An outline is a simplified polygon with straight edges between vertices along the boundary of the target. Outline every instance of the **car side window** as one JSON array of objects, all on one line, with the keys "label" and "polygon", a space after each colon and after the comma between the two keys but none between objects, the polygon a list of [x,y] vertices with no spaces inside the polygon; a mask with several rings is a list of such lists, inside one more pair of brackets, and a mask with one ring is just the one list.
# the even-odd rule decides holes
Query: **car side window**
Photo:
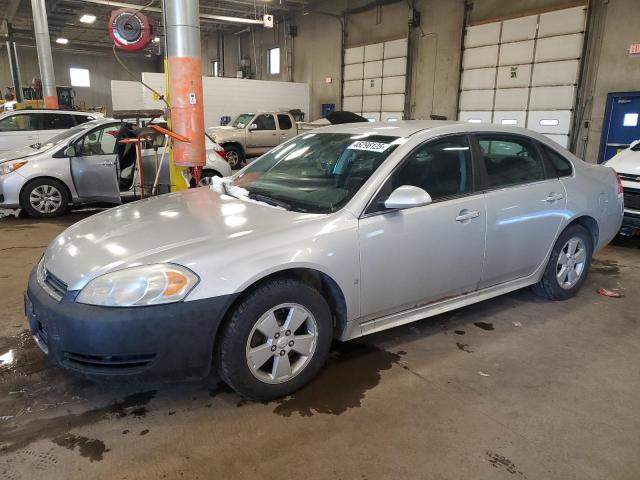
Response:
[{"label": "car side window", "polygon": [[477,137],[481,150],[487,175],[488,188],[497,188],[540,181],[545,179],[543,163],[533,143],[525,138],[496,134],[487,135],[479,134]]},{"label": "car side window", "polygon": [[291,119],[288,115],[283,114],[279,114],[278,116],[278,120],[279,126],[281,130],[289,130],[292,128],[292,124]]},{"label": "car side window", "polygon": [[275,121],[273,115],[268,114],[264,114],[256,117],[253,123],[256,124],[257,128],[256,130],[276,130],[276,126]]},{"label": "car side window", "polygon": [[76,156],[112,155],[115,151],[116,143],[116,136],[118,133],[118,128],[110,125],[102,128],[91,131],[82,137],[76,144]]},{"label": "car side window", "polygon": [[41,130],[62,130],[71,128],[75,125],[73,119],[71,115],[60,114],[54,113],[46,113],[42,114],[42,121]]},{"label": "car side window", "polygon": [[555,176],[562,177],[571,176],[573,172],[572,165],[569,161],[560,154],[545,145],[540,145],[544,152],[549,162],[553,167]]},{"label": "car side window", "polygon": [[0,120],[0,132],[32,131],[37,129],[36,124],[38,123],[34,121],[34,116],[31,114],[15,114],[17,115],[12,115]]},{"label": "car side window", "polygon": [[452,136],[429,142],[419,147],[407,156],[400,166],[387,180],[368,209],[367,213],[385,210],[384,202],[394,190],[401,186],[409,185],[418,187],[424,190],[436,201],[472,192],[473,178],[470,146],[466,135]]}]

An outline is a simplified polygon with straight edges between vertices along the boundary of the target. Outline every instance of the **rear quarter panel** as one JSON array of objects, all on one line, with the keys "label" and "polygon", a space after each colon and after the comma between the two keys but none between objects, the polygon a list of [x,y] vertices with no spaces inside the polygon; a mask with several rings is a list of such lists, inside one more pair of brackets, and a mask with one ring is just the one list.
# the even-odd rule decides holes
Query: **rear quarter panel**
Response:
[{"label": "rear quarter panel", "polygon": [[575,175],[561,179],[567,191],[567,210],[571,213],[571,217],[567,219],[567,224],[580,217],[587,216],[594,218],[598,225],[598,238],[594,248],[595,252],[604,247],[615,237],[619,230],[622,222],[623,212],[622,198],[618,196],[615,172],[611,168],[588,164],[578,159],[573,160]]}]

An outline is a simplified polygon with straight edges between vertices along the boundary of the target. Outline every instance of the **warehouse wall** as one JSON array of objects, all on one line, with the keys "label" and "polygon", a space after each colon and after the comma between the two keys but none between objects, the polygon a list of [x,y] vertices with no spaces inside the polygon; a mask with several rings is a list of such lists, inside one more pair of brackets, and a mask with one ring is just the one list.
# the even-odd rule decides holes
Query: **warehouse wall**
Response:
[{"label": "warehouse wall", "polygon": [[[601,35],[595,32],[592,41],[600,47],[596,51],[596,56],[591,61],[591,65],[595,70],[595,80],[593,88],[584,93],[586,97],[584,102],[586,109],[584,120],[589,122],[589,127],[581,133],[580,143],[586,140],[585,159],[590,162],[597,162],[602,132],[607,94],[613,92],[640,91],[640,55],[630,55],[628,51],[631,44],[640,42],[640,12],[638,8],[638,0],[612,0],[608,2],[602,2],[602,7],[598,12],[604,19],[604,28]],[[579,142],[578,147],[578,153],[580,156],[582,147]]]},{"label": "warehouse wall", "polygon": [[[87,107],[98,107],[105,105],[110,112],[111,108],[111,80],[130,80],[129,75],[118,65],[111,52],[86,54],[75,51],[69,52],[53,50],[53,60],[57,85],[71,85],[69,74],[69,67],[87,68],[90,72],[91,87],[74,87],[76,94],[76,105],[84,102]],[[18,58],[23,85],[29,85],[34,77],[40,77],[36,48],[32,47],[18,46]],[[157,71],[160,66],[155,58],[148,59],[139,55],[126,55],[121,55],[126,65],[138,76],[143,72],[150,72]],[[2,49],[0,53],[0,87],[4,93],[7,86],[12,85],[6,49]]]}]

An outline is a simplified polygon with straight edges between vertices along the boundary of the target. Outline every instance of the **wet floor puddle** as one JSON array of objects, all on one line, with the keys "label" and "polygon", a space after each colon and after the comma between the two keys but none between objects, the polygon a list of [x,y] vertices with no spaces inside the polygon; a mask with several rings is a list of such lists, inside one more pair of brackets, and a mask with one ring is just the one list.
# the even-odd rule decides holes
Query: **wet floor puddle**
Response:
[{"label": "wet floor puddle", "polygon": [[605,275],[618,275],[620,272],[620,267],[617,261],[609,260],[601,260],[594,257],[591,264],[590,273]]},{"label": "wet floor puddle", "polygon": [[399,362],[401,355],[394,353],[388,352],[367,344],[354,342],[335,343],[325,368],[321,371],[317,378],[301,390],[286,398],[276,401],[277,405],[274,410],[276,414],[288,417],[295,413],[305,417],[313,416],[315,413],[339,415],[353,408],[360,407],[367,391],[376,386],[381,381],[381,372],[391,369],[394,364]]}]

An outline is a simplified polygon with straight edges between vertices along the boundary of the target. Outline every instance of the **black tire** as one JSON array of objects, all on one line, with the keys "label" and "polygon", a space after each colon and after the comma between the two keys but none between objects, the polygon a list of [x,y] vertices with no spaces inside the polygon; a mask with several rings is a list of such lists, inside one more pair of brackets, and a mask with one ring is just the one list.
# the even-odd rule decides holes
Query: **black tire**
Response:
[{"label": "black tire", "polygon": [[[576,295],[587,278],[591,263],[593,251],[593,243],[591,234],[582,226],[578,224],[574,224],[565,229],[561,234],[555,244],[542,279],[536,284],[533,287],[534,292],[539,296],[552,300],[561,301],[569,299]],[[576,283],[569,287],[563,287],[558,277],[560,269],[558,262],[560,256],[571,239],[579,239],[585,250],[585,258],[583,267]]]},{"label": "black tire", "polygon": [[245,160],[245,156],[243,150],[239,147],[235,145],[228,145],[223,147],[226,153],[227,161],[232,169],[237,169],[241,168]]},{"label": "black tire", "polygon": [[[288,395],[298,390],[315,377],[325,362],[330,349],[333,333],[332,317],[328,304],[317,290],[298,280],[290,278],[279,278],[260,285],[236,305],[226,323],[222,326],[218,338],[215,356],[215,366],[224,381],[239,394],[250,399],[262,401],[270,400]],[[289,379],[280,383],[267,383],[261,380],[252,372],[247,359],[247,347],[251,335],[259,320],[271,309],[280,305],[292,303],[299,304],[311,313],[317,327],[315,349],[308,359],[301,370]],[[267,363],[275,361],[278,351]]]},{"label": "black tire", "polygon": [[[25,186],[22,190],[20,196],[20,202],[21,206],[30,217],[39,218],[50,218],[62,215],[69,210],[70,197],[66,187],[63,183],[57,180],[49,178],[40,178],[29,182]],[[37,194],[41,197],[46,191],[51,193],[49,207],[46,207],[46,200],[41,209],[37,207],[36,201],[32,201],[32,196]]]}]

